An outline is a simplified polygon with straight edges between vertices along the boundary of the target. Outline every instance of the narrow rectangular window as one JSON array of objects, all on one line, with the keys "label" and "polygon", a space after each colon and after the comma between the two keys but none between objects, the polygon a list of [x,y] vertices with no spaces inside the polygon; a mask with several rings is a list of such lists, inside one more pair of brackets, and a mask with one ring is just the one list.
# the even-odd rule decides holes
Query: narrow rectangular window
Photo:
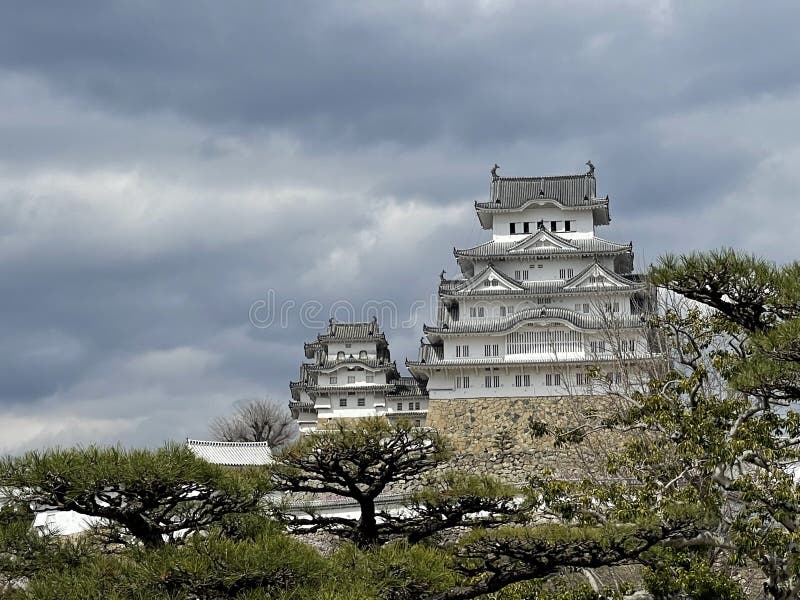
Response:
[{"label": "narrow rectangular window", "polygon": [[550,223],[551,227],[551,231],[555,232],[556,230],[557,232],[557,221],[551,221]]},{"label": "narrow rectangular window", "polygon": [[495,375],[493,378],[494,387],[496,388],[500,387],[500,376]]},{"label": "narrow rectangular window", "polygon": [[366,375],[366,383],[373,383],[374,381],[374,375]]},{"label": "narrow rectangular window", "polygon": [[397,411],[402,411],[403,409],[403,404],[402,402],[398,402],[397,405]]},{"label": "narrow rectangular window", "polygon": [[339,399],[339,406],[342,407],[346,407],[347,405],[347,400],[346,398],[343,398]]},{"label": "narrow rectangular window", "polygon": [[509,228],[510,234],[515,234],[516,232],[516,223],[512,223],[514,222],[510,223]]},{"label": "narrow rectangular window", "polygon": [[350,384],[355,383],[356,379],[356,377],[354,376],[348,376],[347,379],[347,383]]},{"label": "narrow rectangular window", "polygon": [[492,386],[492,378],[490,375],[486,375],[485,378],[485,387],[487,388],[491,388]]},{"label": "narrow rectangular window", "polygon": [[484,307],[479,307],[478,310],[478,317],[480,317],[481,318],[485,316],[485,311]]},{"label": "narrow rectangular window", "polygon": [[566,270],[565,268],[561,268],[559,272],[559,277],[562,279],[566,278]]},{"label": "narrow rectangular window", "polygon": [[365,398],[358,398],[357,401],[357,406],[360,407],[365,407]]},{"label": "narrow rectangular window", "polygon": [[329,383],[332,384],[336,384],[337,382],[337,378],[336,376],[333,376],[329,377]]},{"label": "narrow rectangular window", "polygon": [[501,317],[503,317],[507,316],[507,310],[505,306],[500,306],[499,309],[499,313]]},{"label": "narrow rectangular window", "polygon": [[528,280],[529,278],[529,271],[527,270],[523,270],[522,273],[522,280]]},{"label": "narrow rectangular window", "polygon": [[530,375],[527,374],[523,376],[523,383],[525,387],[529,387],[530,385]]},{"label": "narrow rectangular window", "polygon": [[567,276],[568,278],[572,278],[574,275],[574,269],[572,268],[568,268],[567,271]]},{"label": "narrow rectangular window", "polygon": [[580,303],[576,303],[575,306],[575,312],[581,312],[582,308],[582,304]]},{"label": "narrow rectangular window", "polygon": [[545,221],[541,220],[537,222],[537,230],[543,230],[544,228],[544,222]]},{"label": "narrow rectangular window", "polygon": [[416,410],[420,410],[420,402],[415,402],[415,406],[414,409]]},{"label": "narrow rectangular window", "polygon": [[590,307],[589,303],[584,303],[583,306],[583,312],[585,313],[589,313],[590,311]]},{"label": "narrow rectangular window", "polygon": [[577,373],[576,374],[576,385],[583,386],[584,384],[584,373],[580,372],[579,372]]},{"label": "narrow rectangular window", "polygon": [[463,388],[467,389],[468,388],[470,387],[470,379],[468,376],[464,376],[463,379]]},{"label": "narrow rectangular window", "polygon": [[468,345],[464,345],[462,348],[462,353],[463,357],[469,357],[469,347]]},{"label": "narrow rectangular window", "polygon": [[567,220],[566,222],[565,220],[565,232],[567,232],[571,231],[571,221]]},{"label": "narrow rectangular window", "polygon": [[461,387],[461,377],[455,377],[454,382],[454,388],[456,389],[460,389]]},{"label": "narrow rectangular window", "polygon": [[475,307],[470,307],[470,317],[475,318],[477,315],[477,311]]},{"label": "narrow rectangular window", "polygon": [[548,386],[552,386],[553,384],[553,379],[552,374],[549,374],[549,373],[545,375],[545,385]]},{"label": "narrow rectangular window", "polygon": [[515,387],[522,387],[522,376],[520,375],[516,375],[515,378]]},{"label": "narrow rectangular window", "polygon": [[561,383],[560,379],[560,374],[557,373],[553,375],[554,385],[558,386]]},{"label": "narrow rectangular window", "polygon": [[461,347],[460,345],[456,345],[455,348],[455,357],[457,358],[461,357]]},{"label": "narrow rectangular window", "polygon": [[528,222],[524,222],[523,225],[523,232],[527,234],[528,233],[530,233],[530,223]]}]

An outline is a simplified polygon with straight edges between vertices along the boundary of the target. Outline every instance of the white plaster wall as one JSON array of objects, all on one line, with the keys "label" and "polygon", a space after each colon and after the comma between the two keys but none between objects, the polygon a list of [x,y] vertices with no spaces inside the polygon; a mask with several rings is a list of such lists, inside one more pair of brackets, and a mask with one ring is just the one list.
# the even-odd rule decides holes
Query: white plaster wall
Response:
[{"label": "white plaster wall", "polygon": [[[550,221],[575,221],[573,224],[574,232],[563,232],[563,225],[556,233],[565,237],[570,237],[577,233],[594,234],[594,220],[591,210],[564,210],[552,206],[528,208],[522,211],[510,213],[502,213],[494,215],[493,224],[493,240],[498,241],[520,240],[522,236],[537,232],[536,224],[540,220],[544,221],[545,229],[550,230]],[[511,236],[509,226],[512,222],[516,223],[525,222],[531,222],[530,233],[525,234],[520,231]]]},{"label": "white plaster wall", "polygon": [[[352,354],[354,358],[358,358],[359,352],[363,350],[367,351],[368,358],[376,359],[377,351],[377,342],[336,342],[328,344],[328,356],[331,361],[336,358],[338,352],[341,351],[345,353],[345,358],[348,358]],[[350,347],[346,347],[349,343]]]}]

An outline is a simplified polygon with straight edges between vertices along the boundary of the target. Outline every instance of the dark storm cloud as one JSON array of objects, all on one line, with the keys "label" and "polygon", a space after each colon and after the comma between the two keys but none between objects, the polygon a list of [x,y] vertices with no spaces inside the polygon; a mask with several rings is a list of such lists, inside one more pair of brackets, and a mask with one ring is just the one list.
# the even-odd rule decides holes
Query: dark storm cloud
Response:
[{"label": "dark storm cloud", "polygon": [[[6,2],[0,5],[0,298],[0,425],[6,449],[80,441],[156,443],[167,437],[203,436],[207,422],[237,399],[268,394],[284,403],[302,357],[302,344],[318,333],[299,317],[304,302],[321,305],[320,323],[345,300],[358,312],[369,300],[395,304],[394,322],[381,312],[398,364],[415,350],[439,270],[456,273],[451,249],[484,241],[471,203],[486,196],[489,166],[498,161],[505,176],[579,172],[588,157],[598,165],[598,189],[612,197],[613,227],[598,234],[633,243],[644,262],[662,253],[731,243],[783,260],[792,256],[785,240],[800,234],[793,196],[800,150],[795,121],[800,102],[800,40],[794,31],[800,12],[796,4],[628,2],[605,3],[426,2],[421,4],[200,2]],[[248,321],[250,307],[272,291],[288,316],[285,323],[258,328]],[[421,321],[410,327],[400,325],[413,309]],[[780,231],[773,224],[776,213],[784,216]]]},{"label": "dark storm cloud", "polygon": [[172,111],[220,126],[263,127],[302,132],[309,146],[348,143],[356,146],[380,141],[417,145],[446,135],[471,143],[506,143],[533,137],[549,141],[573,135],[591,136],[697,103],[727,103],[741,96],[786,90],[797,84],[800,43],[793,29],[800,10],[787,3],[762,7],[748,2],[680,4],[665,24],[650,21],[645,5],[617,5],[571,8],[549,3],[531,3],[508,10],[482,11],[465,4],[446,11],[409,6],[383,7],[310,2],[272,3],[72,3],[31,4],[3,3],[0,63],[8,69],[36,74],[58,85],[60,90],[113,110],[136,112]]}]

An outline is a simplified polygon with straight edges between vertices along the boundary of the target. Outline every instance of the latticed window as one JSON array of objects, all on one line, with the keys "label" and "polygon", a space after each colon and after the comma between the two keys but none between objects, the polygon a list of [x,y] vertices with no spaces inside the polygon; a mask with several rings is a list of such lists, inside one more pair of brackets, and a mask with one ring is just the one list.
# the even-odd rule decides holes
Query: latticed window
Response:
[{"label": "latticed window", "polygon": [[339,400],[339,406],[342,407],[347,407],[347,400],[346,398],[342,398],[340,399]]},{"label": "latticed window", "polygon": [[558,373],[554,373],[550,374],[545,374],[545,386],[559,386],[561,383],[561,375]]},{"label": "latticed window", "polygon": [[332,384],[337,384],[337,378],[336,376],[332,376],[330,377],[329,378],[329,383]]},{"label": "latticed window", "polygon": [[506,338],[506,354],[529,354],[550,353],[583,352],[583,336],[581,332],[566,330],[541,330],[539,331],[525,331],[510,333]]},{"label": "latticed window", "polygon": [[357,406],[360,407],[365,407],[365,398],[358,398],[357,401]]},{"label": "latticed window", "polygon": [[367,384],[368,383],[373,383],[374,381],[374,375],[371,375],[369,374],[365,376]]},{"label": "latticed window", "polygon": [[356,381],[356,377],[351,375],[347,377],[347,383],[350,384],[355,383]]}]

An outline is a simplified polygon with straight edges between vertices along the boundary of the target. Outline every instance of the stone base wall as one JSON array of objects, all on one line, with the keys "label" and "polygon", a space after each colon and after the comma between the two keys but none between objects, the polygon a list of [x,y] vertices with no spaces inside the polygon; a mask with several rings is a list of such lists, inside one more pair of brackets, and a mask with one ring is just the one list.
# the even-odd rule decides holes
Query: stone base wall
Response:
[{"label": "stone base wall", "polygon": [[602,475],[608,453],[622,447],[622,437],[611,432],[594,433],[588,441],[561,448],[554,447],[553,438],[547,435],[537,439],[530,434],[528,423],[530,418],[558,427],[576,427],[587,423],[587,410],[606,416],[617,409],[614,399],[607,395],[513,398],[431,399],[426,423],[448,438],[454,450],[455,455],[449,467],[474,473],[488,473],[510,482],[524,482],[533,474],[549,471],[556,477],[569,479],[582,478],[588,475]]}]

